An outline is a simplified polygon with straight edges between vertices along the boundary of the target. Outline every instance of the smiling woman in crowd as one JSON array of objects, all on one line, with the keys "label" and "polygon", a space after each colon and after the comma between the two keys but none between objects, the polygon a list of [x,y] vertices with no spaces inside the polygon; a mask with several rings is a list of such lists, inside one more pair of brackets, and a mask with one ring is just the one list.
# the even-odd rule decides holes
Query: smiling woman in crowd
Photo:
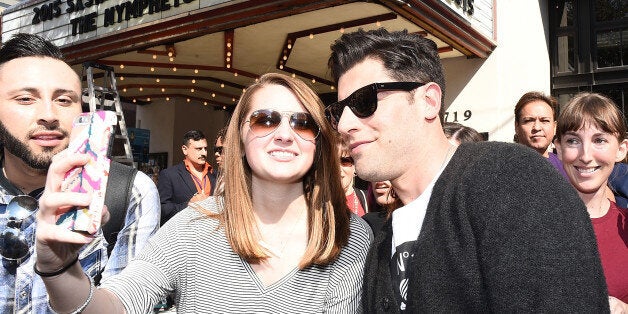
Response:
[{"label": "smiling woman in crowd", "polygon": [[36,269],[43,277],[50,296],[51,307],[58,312],[93,312],[138,313],[151,311],[154,304],[171,292],[176,294],[177,311],[186,313],[213,312],[359,312],[363,266],[371,237],[369,227],[360,219],[348,211],[339,177],[339,167],[335,136],[325,117],[322,104],[315,93],[299,80],[278,74],[267,74],[245,91],[235,110],[224,141],[224,191],[219,195],[193,204],[168,221],[151,240],[144,251],[118,276],[112,278],[96,289],[76,262],[78,248],[92,238],[62,229],[55,225],[55,216],[73,205],[89,204],[89,195],[59,192],[63,175],[71,167],[82,165],[86,160],[83,156],[64,155],[55,159],[49,174],[38,217],[37,246],[38,256]]}]

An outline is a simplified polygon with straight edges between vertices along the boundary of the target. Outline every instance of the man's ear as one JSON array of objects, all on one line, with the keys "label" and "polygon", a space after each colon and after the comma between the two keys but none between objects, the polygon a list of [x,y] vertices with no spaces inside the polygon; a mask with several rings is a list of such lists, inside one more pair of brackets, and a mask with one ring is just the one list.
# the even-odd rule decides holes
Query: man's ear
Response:
[{"label": "man's ear", "polygon": [[616,162],[620,162],[624,160],[628,151],[628,140],[624,140],[620,142],[619,145],[616,157]]},{"label": "man's ear", "polygon": [[186,145],[182,145],[182,146],[181,148],[184,155],[187,156],[187,147]]},{"label": "man's ear", "polygon": [[556,149],[556,154],[560,161],[562,162],[562,148],[558,139],[554,139],[554,141],[553,142]]},{"label": "man's ear", "polygon": [[437,119],[439,116],[441,105],[442,91],[439,85],[433,82],[431,82],[425,85],[425,93],[421,94],[415,92],[415,96],[424,97],[424,101],[426,105],[426,109],[425,113],[426,119],[430,120]]}]

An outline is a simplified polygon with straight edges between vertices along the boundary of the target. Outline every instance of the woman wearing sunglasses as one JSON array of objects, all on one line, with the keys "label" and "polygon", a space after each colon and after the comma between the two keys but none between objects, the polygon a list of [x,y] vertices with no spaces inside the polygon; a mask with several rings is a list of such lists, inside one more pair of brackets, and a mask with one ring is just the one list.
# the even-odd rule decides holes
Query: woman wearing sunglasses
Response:
[{"label": "woman wearing sunglasses", "polygon": [[275,312],[359,312],[363,266],[371,236],[369,226],[348,211],[340,181],[335,135],[326,120],[320,100],[303,82],[280,74],[267,74],[245,91],[235,110],[225,138],[224,189],[218,196],[193,204],[168,221],[151,240],[144,251],[119,275],[111,278],[96,290],[75,262],[78,247],[92,239],[55,226],[55,215],[72,205],[83,205],[89,201],[87,196],[59,192],[64,171],[85,161],[80,155],[55,158],[41,203],[37,241],[38,259],[35,268],[43,277],[50,296],[51,307],[58,312],[91,312],[138,313],[151,311],[153,306],[170,292],[175,292],[178,311],[191,313],[208,312],[226,313]]}]

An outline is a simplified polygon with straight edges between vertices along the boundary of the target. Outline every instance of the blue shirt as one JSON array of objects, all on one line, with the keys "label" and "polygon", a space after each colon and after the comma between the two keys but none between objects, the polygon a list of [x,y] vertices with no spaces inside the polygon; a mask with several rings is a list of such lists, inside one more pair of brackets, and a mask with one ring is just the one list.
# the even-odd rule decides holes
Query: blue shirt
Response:
[{"label": "blue shirt", "polygon": [[[102,282],[106,281],[110,276],[118,273],[125,268],[130,260],[136,256],[159,227],[160,217],[160,202],[157,190],[153,181],[142,172],[138,172],[133,183],[132,194],[130,199],[124,226],[119,232],[116,244],[108,259],[107,252],[107,243],[101,231],[99,231],[94,241],[84,246],[80,251],[79,260],[85,272],[92,277],[102,271]],[[54,313],[48,308],[47,293],[44,284],[40,277],[34,273],[33,268],[36,259],[34,246],[36,222],[34,214],[22,222],[22,231],[30,245],[30,253],[18,263],[2,258],[2,267],[0,267],[0,313]],[[4,180],[0,184],[0,204],[7,204],[15,195],[16,188]],[[6,220],[0,219],[0,231],[4,230]],[[36,197],[40,195],[30,195]]]}]

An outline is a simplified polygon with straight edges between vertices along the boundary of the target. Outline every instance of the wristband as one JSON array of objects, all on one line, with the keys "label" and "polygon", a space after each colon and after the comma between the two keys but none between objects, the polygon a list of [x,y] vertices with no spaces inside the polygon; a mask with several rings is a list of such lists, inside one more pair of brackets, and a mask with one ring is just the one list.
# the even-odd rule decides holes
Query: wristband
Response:
[{"label": "wristband", "polygon": [[51,277],[59,275],[65,272],[66,271],[75,264],[76,264],[78,260],[78,255],[76,258],[67,265],[58,270],[51,272],[42,272],[37,269],[37,263],[35,262],[33,266],[34,272],[41,277]]}]

